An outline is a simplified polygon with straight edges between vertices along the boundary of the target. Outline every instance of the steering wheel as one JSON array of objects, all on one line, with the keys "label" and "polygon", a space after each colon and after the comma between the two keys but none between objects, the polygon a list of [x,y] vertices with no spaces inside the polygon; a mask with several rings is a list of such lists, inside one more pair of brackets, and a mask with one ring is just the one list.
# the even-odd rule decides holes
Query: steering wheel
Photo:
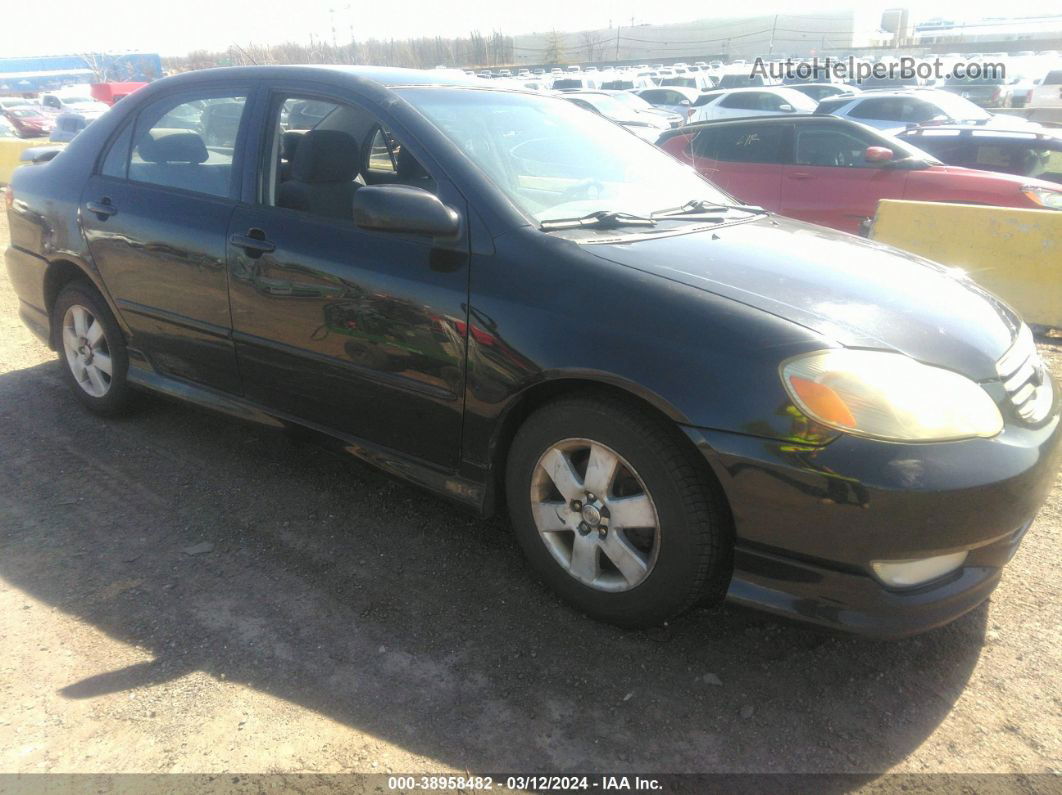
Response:
[{"label": "steering wheel", "polygon": [[[568,201],[585,198],[590,198],[599,199],[605,188],[604,184],[595,178],[586,178],[566,188],[561,192],[561,196]],[[595,194],[591,196],[591,190],[595,190]]]}]

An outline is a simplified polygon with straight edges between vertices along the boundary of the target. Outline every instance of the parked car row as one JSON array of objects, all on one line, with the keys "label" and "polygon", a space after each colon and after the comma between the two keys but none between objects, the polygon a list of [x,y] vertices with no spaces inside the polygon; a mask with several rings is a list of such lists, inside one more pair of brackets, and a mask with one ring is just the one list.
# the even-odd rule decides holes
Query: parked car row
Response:
[{"label": "parked car row", "polygon": [[[850,90],[878,90],[931,87],[955,94],[986,108],[1052,107],[1059,99],[1057,91],[1050,90],[1062,83],[1062,59],[1054,50],[1038,53],[1020,53],[1013,56],[1002,53],[943,54],[913,59],[916,65],[932,67],[936,71],[938,61],[943,74],[927,79],[899,74],[867,76],[860,80],[853,76],[844,82],[820,64],[798,59],[766,59],[768,74],[754,73],[751,64],[741,59],[725,65],[720,61],[630,66],[571,66],[567,68],[485,71],[478,73],[480,77],[522,82],[526,87],[545,90],[573,89],[584,90],[642,90],[660,87],[681,87],[703,91],[749,87],[814,85],[807,93],[818,101],[829,93]],[[899,59],[892,55],[878,58],[854,57],[855,65],[898,65]],[[781,71],[783,64],[795,71],[779,79],[770,76]],[[966,69],[971,62],[991,70],[971,73]]]},{"label": "parked car row", "polygon": [[779,214],[857,234],[866,232],[882,198],[983,204],[1034,209],[1062,209],[1062,185],[1037,178],[947,165],[908,142],[842,117],[807,115],[796,117],[750,118],[693,125],[663,134],[660,146],[745,203],[761,206]]},{"label": "parked car row", "polygon": [[[86,126],[107,111],[110,105],[95,98],[91,92],[93,88],[108,88],[121,85],[127,93],[144,84],[98,84],[94,87],[84,86],[70,87],[59,91],[43,93],[31,99],[19,96],[0,96],[0,116],[13,126],[19,137],[28,138],[49,136],[52,141],[69,141]],[[119,99],[127,94],[107,92],[112,101]]]}]

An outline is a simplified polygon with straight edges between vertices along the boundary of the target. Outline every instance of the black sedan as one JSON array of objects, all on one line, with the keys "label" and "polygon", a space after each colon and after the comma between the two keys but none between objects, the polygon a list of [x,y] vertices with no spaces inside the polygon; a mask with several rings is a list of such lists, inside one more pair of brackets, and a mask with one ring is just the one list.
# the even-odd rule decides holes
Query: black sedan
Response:
[{"label": "black sedan", "polygon": [[934,125],[918,127],[898,133],[897,137],[931,154],[945,164],[975,169],[1005,173],[1062,183],[1062,132],[1045,129],[1041,131],[1012,131],[969,127],[965,125]]},{"label": "black sedan", "polygon": [[[558,98],[491,88],[480,81],[402,70],[329,67],[255,67],[194,72],[157,81],[115,106],[47,164],[18,169],[7,197],[12,243],[5,256],[24,322],[57,350],[72,394],[90,410],[109,415],[125,410],[136,390],[151,390],[269,425],[307,427],[325,442],[482,512],[506,510],[532,568],[565,599],[592,616],[629,627],[659,623],[695,604],[723,598],[826,626],[885,636],[905,635],[948,622],[986,599],[1041,505],[1062,455],[1059,399],[1027,328],[1011,309],[952,271],[885,247],[739,204],[686,166],[607,120]],[[326,103],[309,129],[287,123],[306,101]],[[168,126],[167,119],[195,117],[194,129]]]}]

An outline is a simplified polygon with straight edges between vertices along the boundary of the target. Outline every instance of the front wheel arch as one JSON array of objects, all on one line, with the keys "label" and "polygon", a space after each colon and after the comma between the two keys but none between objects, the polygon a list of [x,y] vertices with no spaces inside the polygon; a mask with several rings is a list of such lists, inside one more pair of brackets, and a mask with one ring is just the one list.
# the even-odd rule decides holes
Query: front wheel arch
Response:
[{"label": "front wheel arch", "polygon": [[[613,382],[585,377],[566,376],[541,381],[523,390],[506,410],[499,422],[492,439],[489,458],[491,471],[490,490],[485,513],[505,513],[505,485],[506,463],[512,441],[521,426],[535,411],[552,402],[581,395],[611,398],[675,424],[686,421],[682,414],[657,396],[650,397],[638,394]],[[706,477],[726,499],[717,477],[701,453],[687,435],[675,428],[674,437],[678,445],[685,447],[694,454]]]}]

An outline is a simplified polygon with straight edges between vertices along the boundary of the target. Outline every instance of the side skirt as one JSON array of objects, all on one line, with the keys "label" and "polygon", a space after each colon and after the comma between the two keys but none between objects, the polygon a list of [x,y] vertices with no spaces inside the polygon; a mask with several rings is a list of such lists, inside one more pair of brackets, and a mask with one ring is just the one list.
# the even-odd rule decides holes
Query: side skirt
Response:
[{"label": "side skirt", "polygon": [[398,478],[413,483],[483,513],[485,509],[486,489],[484,483],[463,478],[414,458],[308,421],[270,409],[251,401],[190,382],[156,373],[138,351],[129,350],[130,364],[127,378],[131,385],[245,420],[280,430],[294,427],[310,431],[319,437],[324,446],[350,454]]}]

